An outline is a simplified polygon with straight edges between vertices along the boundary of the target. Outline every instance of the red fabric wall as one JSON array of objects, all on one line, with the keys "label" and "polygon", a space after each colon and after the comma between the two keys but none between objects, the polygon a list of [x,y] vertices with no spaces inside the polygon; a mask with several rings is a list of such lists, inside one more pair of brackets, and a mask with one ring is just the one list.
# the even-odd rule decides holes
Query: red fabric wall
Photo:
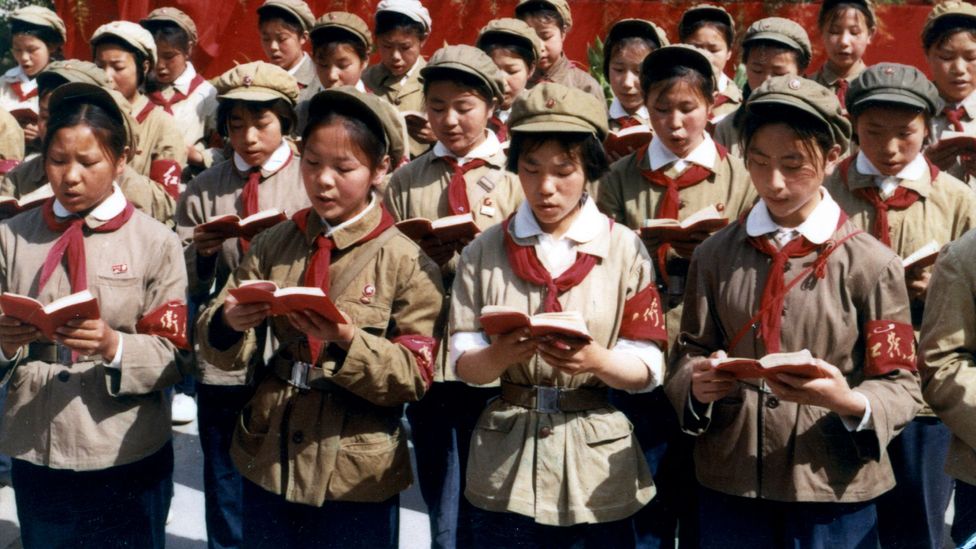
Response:
[{"label": "red fabric wall", "polygon": [[[258,39],[256,9],[264,0],[55,0],[57,11],[64,18],[68,28],[67,56],[88,59],[92,58],[87,39],[98,25],[117,19],[137,20],[156,7],[164,5],[176,6],[189,14],[196,22],[200,36],[200,44],[194,55],[194,64],[206,77],[212,77],[240,62],[264,59]],[[603,36],[612,22],[620,18],[635,17],[650,19],[663,26],[673,40],[677,40],[676,25],[685,6],[696,2],[621,0],[572,0],[574,26],[566,38],[566,53],[574,60],[585,63],[587,46],[595,36]],[[913,4],[897,6],[878,6],[879,32],[866,55],[866,62],[895,61],[927,69],[919,35],[931,6]],[[428,55],[445,43],[472,43],[479,29],[490,19],[513,15],[518,0],[426,0],[433,19],[433,31],[423,52]],[[810,71],[819,66],[823,57],[819,34],[816,28],[817,4],[788,5],[770,12],[763,2],[723,2],[736,19],[739,32],[757,18],[774,15],[795,19],[809,30],[816,54]],[[371,13],[378,0],[307,0],[314,13],[320,15],[328,11],[345,10],[360,14],[371,25]]]}]

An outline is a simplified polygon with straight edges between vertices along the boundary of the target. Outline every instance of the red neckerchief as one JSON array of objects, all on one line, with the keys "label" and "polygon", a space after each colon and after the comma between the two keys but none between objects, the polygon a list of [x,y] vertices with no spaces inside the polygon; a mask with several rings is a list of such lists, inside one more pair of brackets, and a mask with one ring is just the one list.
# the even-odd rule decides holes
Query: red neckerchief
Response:
[{"label": "red neckerchief", "polygon": [[503,143],[509,139],[509,131],[507,125],[494,113],[488,122],[488,127],[496,136],[499,142]]},{"label": "red neckerchief", "polygon": [[[880,189],[876,186],[871,186],[850,190],[853,194],[869,203],[874,209],[875,214],[872,235],[890,248],[891,247],[890,228],[888,217],[888,210],[893,209],[901,210],[909,207],[922,197],[918,192],[898,185],[893,195],[885,200],[881,198]],[[843,161],[840,167],[842,182],[848,187],[848,174],[855,157],[849,157]],[[934,164],[928,163],[933,185],[939,172]]]},{"label": "red neckerchief", "polygon": [[[250,168],[247,173],[247,178],[241,194],[242,218],[250,216],[260,212],[259,199],[259,186],[262,180],[261,168],[257,166]],[[249,239],[240,238],[239,242],[242,252],[246,253],[249,248]],[[290,153],[287,161],[273,174],[267,176],[269,178],[283,170],[291,161],[294,155]]]},{"label": "red neckerchief", "polygon": [[147,101],[146,105],[136,116],[136,121],[140,124],[144,123],[147,118],[153,109],[154,109],[158,106],[152,101]]},{"label": "red neckerchief", "polygon": [[620,129],[624,129],[632,127],[639,126],[643,124],[640,120],[633,116],[628,115],[613,119],[619,125]]},{"label": "red neckerchief", "polygon": [[846,95],[849,89],[850,84],[847,80],[843,78],[839,78],[835,83],[837,87],[836,91],[836,95],[840,103],[843,112],[847,112],[846,105]]},{"label": "red neckerchief", "polygon": [[148,99],[153,103],[161,107],[169,114],[173,114],[172,106],[187,99],[205,80],[201,75],[196,74],[190,83],[187,93],[185,94],[174,87],[174,93],[168,100],[164,97],[161,91],[157,91],[147,94]]},{"label": "red neckerchief", "polygon": [[959,131],[960,132],[965,131],[962,121],[967,115],[966,109],[962,106],[957,108],[953,108],[946,106],[942,112],[946,117],[948,121],[955,131]]},{"label": "red neckerchief", "polygon": [[453,215],[463,214],[472,212],[470,206],[467,194],[467,186],[464,175],[471,170],[488,165],[487,161],[483,159],[473,159],[460,166],[456,158],[449,156],[441,156],[440,159],[452,169],[452,175],[448,187],[448,193],[449,205]]},{"label": "red neckerchief", "polygon": [[715,99],[712,106],[713,109],[717,108],[727,103],[732,100],[728,96],[723,94],[718,94]]},{"label": "red neckerchief", "polygon": [[38,97],[38,87],[36,87],[32,90],[30,92],[24,93],[22,87],[23,83],[18,81],[11,84],[11,88],[17,96],[20,102],[25,102],[33,98]]}]

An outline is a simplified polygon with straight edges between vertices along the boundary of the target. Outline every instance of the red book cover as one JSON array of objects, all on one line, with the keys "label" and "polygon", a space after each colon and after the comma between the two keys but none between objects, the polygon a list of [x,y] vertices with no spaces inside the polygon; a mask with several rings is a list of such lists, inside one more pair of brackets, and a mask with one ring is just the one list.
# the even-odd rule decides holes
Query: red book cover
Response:
[{"label": "red book cover", "polygon": [[434,236],[442,242],[449,242],[472,239],[481,231],[474,222],[473,216],[469,213],[443,217],[433,221],[423,218],[412,218],[401,221],[396,224],[397,228],[410,239],[417,241],[427,237]]},{"label": "red book cover", "polygon": [[36,327],[49,339],[54,340],[56,329],[75,319],[100,319],[100,310],[96,299],[87,289],[58,299],[45,306],[35,299],[27,296],[7,292],[0,295],[0,307],[5,315]]},{"label": "red book cover", "polygon": [[234,214],[222,216],[200,225],[205,231],[221,234],[228,238],[252,238],[261,232],[286,220],[287,216],[278,209],[268,209],[242,219]]},{"label": "red book cover", "polygon": [[304,287],[278,288],[274,282],[266,281],[245,281],[240,287],[231,289],[229,291],[241,304],[264,303],[271,305],[271,315],[284,315],[294,312],[310,310],[316,312],[328,320],[338,324],[343,324],[347,322],[345,318],[326,294],[320,288]]}]

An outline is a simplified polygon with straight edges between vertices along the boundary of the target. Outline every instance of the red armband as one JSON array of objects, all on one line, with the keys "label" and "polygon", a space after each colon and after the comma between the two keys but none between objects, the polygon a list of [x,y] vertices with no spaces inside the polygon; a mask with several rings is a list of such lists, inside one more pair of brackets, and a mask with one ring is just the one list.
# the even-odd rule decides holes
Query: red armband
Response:
[{"label": "red armband", "polygon": [[0,175],[5,174],[9,172],[19,165],[21,162],[20,160],[10,159],[0,160]]},{"label": "red armband", "polygon": [[626,301],[618,337],[633,340],[653,341],[659,344],[662,348],[666,348],[668,339],[665,319],[658,292],[652,283],[634,295]]},{"label": "red armband", "polygon": [[427,388],[433,383],[435,358],[437,354],[438,346],[438,342],[435,338],[413,334],[399,336],[393,339],[392,342],[401,345],[410,351],[414,356],[421,376]]},{"label": "red armband", "polygon": [[190,349],[186,331],[188,313],[186,304],[182,301],[172,300],[159,307],[143,316],[136,325],[137,333],[162,337],[170,341],[179,349]]},{"label": "red armband", "polygon": [[150,173],[150,178],[154,181],[158,183],[176,200],[179,196],[179,185],[181,181],[182,172],[182,168],[175,160],[169,159],[158,159],[151,162]]},{"label": "red armband", "polygon": [[866,364],[864,370],[866,377],[875,377],[885,375],[897,369],[902,369],[912,372],[917,371],[914,332],[911,324],[886,320],[873,320],[867,322],[865,327],[866,337]]}]

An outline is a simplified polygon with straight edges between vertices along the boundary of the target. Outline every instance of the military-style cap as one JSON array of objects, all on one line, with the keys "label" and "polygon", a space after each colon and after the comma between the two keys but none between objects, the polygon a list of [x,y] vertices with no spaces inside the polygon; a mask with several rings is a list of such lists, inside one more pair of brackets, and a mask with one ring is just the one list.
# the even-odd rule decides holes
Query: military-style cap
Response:
[{"label": "military-style cap", "polygon": [[841,4],[853,4],[861,6],[870,14],[870,17],[872,24],[876,19],[872,0],[824,0],[821,5],[820,12],[821,15],[828,13],[838,5]]},{"label": "military-style cap", "polygon": [[475,47],[467,45],[450,45],[437,50],[430,58],[427,63],[420,71],[421,77],[428,79],[445,72],[458,71],[475,76],[488,86],[492,93],[494,98],[499,100],[503,97],[505,86],[503,77],[491,58],[483,51]]},{"label": "military-style cap", "polygon": [[769,17],[758,20],[748,27],[742,41],[743,45],[753,41],[764,40],[776,42],[802,52],[808,60],[812,54],[811,43],[807,34],[803,27],[794,21],[778,17]]},{"label": "military-style cap", "polygon": [[328,12],[315,21],[310,33],[314,45],[316,42],[316,36],[322,34],[328,30],[342,30],[352,35],[365,45],[367,53],[372,50],[372,35],[366,23],[359,17],[353,13],[337,11],[335,12]]},{"label": "military-style cap", "polygon": [[789,107],[806,113],[821,121],[829,130],[835,143],[845,151],[848,147],[852,131],[851,123],[844,114],[835,93],[814,81],[791,75],[783,75],[769,78],[754,91],[745,105],[747,113],[763,116],[763,108],[773,105]]},{"label": "military-style cap", "polygon": [[155,42],[152,35],[144,28],[136,23],[128,21],[112,21],[97,28],[89,40],[95,49],[95,44],[98,40],[107,36],[112,36],[121,40],[133,48],[141,52],[148,58],[151,65],[155,64],[157,57],[157,52]]},{"label": "military-style cap", "polygon": [[603,56],[604,54],[603,71],[605,77],[609,78],[610,57],[615,43],[626,38],[634,37],[648,39],[655,43],[655,50],[670,44],[666,32],[660,27],[651,21],[640,19],[622,19],[613,24],[608,33],[604,42]]},{"label": "military-style cap", "polygon": [[110,89],[114,86],[113,80],[100,68],[93,63],[74,59],[51,61],[36,77],[39,89],[47,90],[66,83],[79,82],[96,85]]},{"label": "military-style cap", "polygon": [[483,49],[497,41],[518,41],[525,47],[533,52],[537,61],[542,55],[543,44],[535,30],[523,21],[513,18],[501,18],[492,20],[480,30],[476,43],[477,47]]},{"label": "military-style cap", "polygon": [[218,99],[235,99],[247,101],[262,102],[284,99],[294,108],[298,98],[299,90],[297,82],[293,76],[283,69],[273,64],[261,61],[257,61],[237,66],[224,73],[213,82],[218,94]]},{"label": "military-style cap", "polygon": [[405,16],[423,25],[428,34],[431,30],[432,22],[428,10],[417,0],[381,0],[376,7],[375,13],[386,12],[394,12]]},{"label": "military-style cap", "polygon": [[361,92],[353,86],[341,86],[322,91],[313,96],[309,103],[308,110],[309,122],[332,111],[361,120],[376,133],[382,136],[386,145],[386,152],[391,160],[391,171],[404,156],[405,152],[401,122],[397,110],[377,96]]},{"label": "military-style cap", "polygon": [[165,24],[174,24],[186,32],[192,42],[198,42],[197,28],[193,20],[185,12],[173,7],[160,7],[152,11],[144,18],[140,20],[140,24],[152,33],[157,28]]},{"label": "military-style cap", "polygon": [[572,27],[573,21],[569,4],[567,0],[519,0],[515,13],[517,17],[522,18],[525,12],[540,8],[546,8],[551,9],[557,12],[563,20],[565,27],[568,28]]},{"label": "military-style cap", "polygon": [[53,91],[49,100],[49,110],[53,118],[63,106],[75,103],[84,103],[97,105],[117,119],[121,120],[126,130],[126,140],[129,147],[128,159],[132,159],[136,152],[138,139],[137,125],[130,113],[131,107],[127,100],[118,92],[95,84],[78,81],[65,84],[58,87]]},{"label": "military-style cap", "polygon": [[976,6],[963,1],[951,0],[935,5],[927,18],[922,31],[923,45],[932,43],[937,35],[952,28],[976,28]]},{"label": "military-style cap", "polygon": [[63,43],[66,39],[66,28],[62,19],[53,11],[47,8],[31,5],[14,10],[9,17],[10,20],[15,20],[38,26],[53,28],[61,37]]},{"label": "military-style cap", "polygon": [[922,109],[934,115],[942,111],[944,104],[935,85],[917,68],[905,65],[892,63],[880,63],[866,69],[851,83],[845,98],[849,110],[855,113],[873,102],[892,103]]},{"label": "military-style cap", "polygon": [[709,4],[698,4],[688,9],[683,13],[678,25],[679,36],[683,37],[690,34],[692,26],[700,21],[713,21],[727,25],[731,29],[734,37],[735,27],[735,23],[733,17],[721,6]]},{"label": "military-style cap", "polygon": [[267,0],[257,9],[258,15],[264,15],[269,11],[279,10],[286,12],[296,18],[301,25],[304,31],[309,31],[315,23],[315,18],[313,13],[307,4],[301,0]]},{"label": "military-style cap", "polygon": [[674,76],[676,67],[689,67],[712,81],[713,89],[716,85],[716,78],[714,69],[709,60],[698,48],[684,44],[677,44],[657,49],[646,56],[641,65],[641,86],[645,91],[653,83]]},{"label": "military-style cap", "polygon": [[512,132],[536,133],[584,133],[593,134],[602,142],[608,134],[608,125],[605,105],[596,97],[577,88],[572,88],[553,83],[543,83],[534,87],[515,101],[508,123]]}]

